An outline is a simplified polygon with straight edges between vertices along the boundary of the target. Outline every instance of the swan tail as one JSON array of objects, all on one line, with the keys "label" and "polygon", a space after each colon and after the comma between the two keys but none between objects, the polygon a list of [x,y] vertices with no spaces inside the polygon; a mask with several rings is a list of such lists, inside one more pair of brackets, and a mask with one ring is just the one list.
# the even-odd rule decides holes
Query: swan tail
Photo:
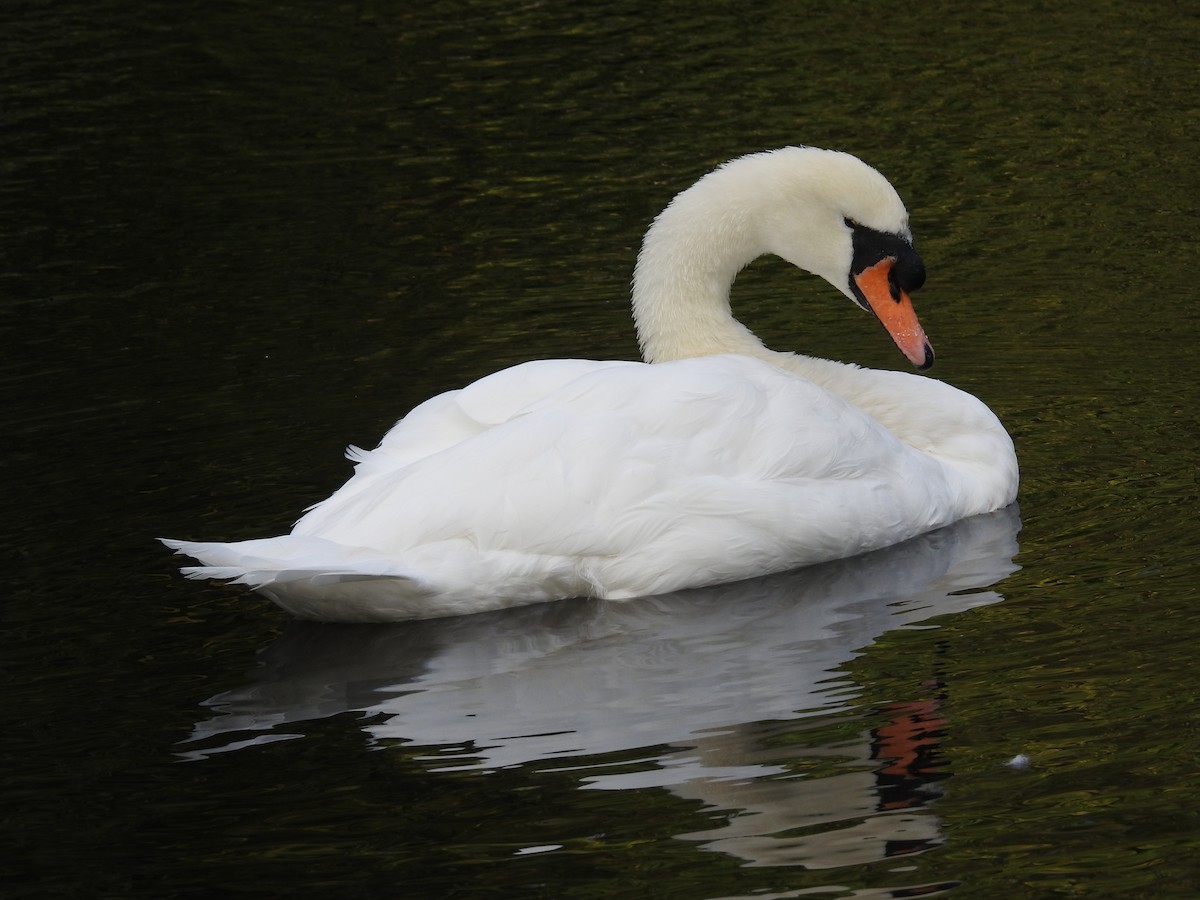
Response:
[{"label": "swan tail", "polygon": [[389,622],[450,616],[592,594],[596,586],[572,559],[502,551],[482,553],[467,540],[447,541],[408,549],[401,560],[368,548],[352,547],[322,538],[293,534],[274,538],[228,543],[159,539],[167,548],[197,560],[202,565],[182,567],[181,572],[191,579],[216,579],[249,586],[298,618],[331,622]]},{"label": "swan tail", "polygon": [[375,622],[424,618],[447,613],[431,611],[431,599],[445,593],[432,579],[391,560],[324,539],[293,536],[229,543],[160,539],[161,543],[178,554],[195,558],[201,565],[181,567],[181,572],[190,579],[215,579],[246,586],[266,596],[297,618],[320,621]]}]

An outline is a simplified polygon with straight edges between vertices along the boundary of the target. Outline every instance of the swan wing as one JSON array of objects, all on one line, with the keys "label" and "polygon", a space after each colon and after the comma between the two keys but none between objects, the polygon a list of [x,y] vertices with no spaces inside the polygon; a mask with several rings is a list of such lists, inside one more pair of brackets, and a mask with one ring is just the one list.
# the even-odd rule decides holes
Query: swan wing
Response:
[{"label": "swan wing", "polygon": [[[843,556],[895,542],[897,523],[908,536],[942,523],[946,490],[939,464],[907,447],[859,409],[812,383],[748,357],[720,356],[655,365],[631,363],[566,366],[536,362],[499,373],[455,395],[446,395],[417,410],[418,422],[403,421],[361,462],[352,481],[297,522],[294,535],[313,536],[395,559],[424,555],[419,547],[463,545],[494,556],[570,563],[576,573],[575,592],[630,596],[696,583],[696,565],[710,571],[702,584]],[[550,389],[535,400],[515,389],[550,384]],[[451,421],[435,426],[439,414]]]},{"label": "swan wing", "polygon": [[497,373],[464,389],[432,399],[396,425],[375,451],[363,454],[349,483],[303,516],[289,536],[230,544],[167,544],[206,563],[188,570],[193,577],[223,577],[253,586],[293,613],[306,618],[378,620],[450,615],[572,596],[633,597],[735,580],[878,549],[976,512],[958,501],[952,470],[936,458],[905,443],[872,417],[834,392],[762,360],[732,354],[659,364],[556,361],[529,363]]}]

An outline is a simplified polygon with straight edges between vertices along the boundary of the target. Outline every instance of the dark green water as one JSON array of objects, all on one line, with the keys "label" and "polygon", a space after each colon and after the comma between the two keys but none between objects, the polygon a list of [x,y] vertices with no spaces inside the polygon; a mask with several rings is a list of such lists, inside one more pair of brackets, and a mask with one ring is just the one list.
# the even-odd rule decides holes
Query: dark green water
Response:
[{"label": "dark green water", "polygon": [[[12,2],[0,14],[0,219],[5,528],[3,842],[0,867],[8,896],[666,897],[1193,897],[1200,883],[1195,646],[1200,634],[1196,292],[1191,262],[1200,221],[1200,14],[1190,4],[818,4],[437,2],[426,4]],[[345,444],[369,445],[415,402],[515,361],[549,356],[634,357],[626,290],[641,230],[675,192],[730,156],[792,142],[845,148],[880,168],[905,196],[930,278],[916,300],[940,359],[932,374],[984,397],[1014,433],[1024,473],[1019,510],[873,557],[710,593],[616,605],[581,603],[394,628],[305,628],[238,590],[183,581],[153,537],[242,538],[275,534],[346,478]],[[876,326],[815,281],[764,260],[738,279],[737,310],[771,344],[886,368],[904,364]]]}]

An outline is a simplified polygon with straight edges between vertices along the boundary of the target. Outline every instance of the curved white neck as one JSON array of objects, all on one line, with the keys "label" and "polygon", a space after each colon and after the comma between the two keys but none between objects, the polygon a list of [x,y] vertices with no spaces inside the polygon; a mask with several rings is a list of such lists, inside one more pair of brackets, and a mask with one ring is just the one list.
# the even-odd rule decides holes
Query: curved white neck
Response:
[{"label": "curved white neck", "polygon": [[847,217],[905,229],[906,215],[897,194],[878,173],[846,154],[808,148],[788,148],[743,157],[715,170],[675,197],[648,230],[638,259],[633,286],[633,314],[644,359],[650,363],[723,353],[774,357],[748,329],[732,317],[728,293],[738,272],[759,256],[770,253],[823,278],[851,298],[848,282],[852,251]]},{"label": "curved white neck", "polygon": [[733,317],[729,301],[730,289],[738,271],[766,251],[756,244],[742,227],[731,227],[729,222],[690,209],[698,204],[679,201],[689,199],[683,194],[655,222],[647,234],[636,266],[632,296],[633,316],[644,360],[651,363],[730,352],[754,355],[764,349],[761,341]]}]

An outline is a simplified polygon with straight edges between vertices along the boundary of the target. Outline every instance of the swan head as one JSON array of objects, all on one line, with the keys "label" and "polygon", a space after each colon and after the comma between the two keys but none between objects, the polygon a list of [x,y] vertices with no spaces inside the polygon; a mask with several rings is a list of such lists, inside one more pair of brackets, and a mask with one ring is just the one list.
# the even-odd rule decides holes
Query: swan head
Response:
[{"label": "swan head", "polygon": [[745,161],[749,177],[775,182],[774,195],[762,205],[761,238],[767,251],[825,279],[860,307],[870,312],[881,322],[901,352],[921,371],[933,365],[934,352],[917,318],[910,295],[925,282],[924,264],[913,246],[907,211],[895,189],[878,171],[850,154],[808,147],[790,147],[737,159],[726,166],[735,167]]},{"label": "swan head", "polygon": [[[676,197],[647,234],[635,279],[635,313],[647,358],[670,358],[659,347],[655,326],[664,318],[645,298],[670,292],[662,289],[674,281],[686,282],[693,296],[719,296],[728,313],[728,288],[739,269],[767,252],[825,279],[856,304],[876,316],[905,356],[921,371],[933,365],[933,351],[916,316],[910,294],[924,283],[924,266],[912,243],[907,212],[894,187],[877,171],[850,154],[809,147],[788,147],[740,157],[719,167]],[[709,249],[706,258],[697,252],[701,246]]]}]

